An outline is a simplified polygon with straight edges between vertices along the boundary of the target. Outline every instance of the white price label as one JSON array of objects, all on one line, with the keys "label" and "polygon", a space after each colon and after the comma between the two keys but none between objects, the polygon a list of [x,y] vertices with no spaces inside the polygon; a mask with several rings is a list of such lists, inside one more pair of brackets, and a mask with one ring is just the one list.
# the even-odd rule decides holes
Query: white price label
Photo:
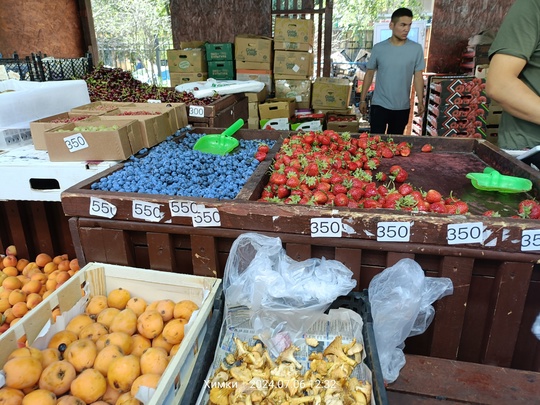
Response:
[{"label": "white price label", "polygon": [[198,208],[198,212],[195,213],[193,217],[193,227],[217,227],[221,226],[221,220],[219,212],[216,208],[207,208],[199,204]]},{"label": "white price label", "polygon": [[64,142],[70,153],[71,152],[75,152],[89,147],[89,146],[86,140],[81,133],[77,133],[64,138]]},{"label": "white price label", "polygon": [[521,247],[521,251],[536,251],[540,250],[540,230],[522,230]]},{"label": "white price label", "polygon": [[410,229],[411,225],[410,222],[379,222],[377,225],[377,242],[410,242]]},{"label": "white price label", "polygon": [[132,214],[133,218],[143,219],[143,220],[151,222],[158,222],[164,217],[164,213],[162,213],[159,204],[144,201],[134,200],[132,207]]},{"label": "white price label", "polygon": [[95,216],[105,217],[111,219],[116,215],[117,209],[113,204],[100,198],[94,197],[90,197],[90,203],[89,214]]},{"label": "white price label", "polygon": [[169,203],[169,207],[171,214],[171,216],[175,217],[194,217],[198,212],[198,206],[195,202],[191,201],[177,200],[170,200]]},{"label": "white price label", "polygon": [[189,116],[192,117],[199,117],[203,118],[204,116],[204,107],[202,106],[189,105]]},{"label": "white price label", "polygon": [[342,218],[311,218],[311,237],[342,237]]},{"label": "white price label", "polygon": [[478,243],[483,244],[483,222],[474,222],[476,223],[471,223],[449,224],[447,227],[447,240],[449,245]]},{"label": "white price label", "polygon": [[162,101],[161,100],[153,99],[148,99],[147,102],[150,103],[162,103]]}]

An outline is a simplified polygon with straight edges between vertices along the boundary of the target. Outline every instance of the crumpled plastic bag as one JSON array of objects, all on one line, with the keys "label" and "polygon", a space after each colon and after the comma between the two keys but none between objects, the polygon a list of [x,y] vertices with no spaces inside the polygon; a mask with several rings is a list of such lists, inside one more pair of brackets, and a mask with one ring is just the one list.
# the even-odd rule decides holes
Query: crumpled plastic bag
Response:
[{"label": "crumpled plastic bag", "polygon": [[282,246],[281,239],[254,233],[246,233],[239,236],[232,245],[225,269],[223,283],[227,307],[244,306],[250,308],[252,324],[256,332],[269,349],[277,354],[311,327],[316,320],[330,305],[339,296],[348,294],[356,285],[352,272],[339,261],[313,258],[300,262],[294,260],[288,256]]},{"label": "crumpled plastic bag", "polygon": [[394,382],[397,378],[401,369],[405,364],[405,356],[403,352],[405,338],[424,333],[431,323],[435,314],[435,310],[431,304],[438,299],[453,293],[453,284],[449,278],[437,277],[425,277],[424,272],[418,263],[410,259],[402,259],[393,266],[376,275],[369,284],[368,293],[372,311],[373,324],[377,349],[384,379],[388,383]]},{"label": "crumpled plastic bag", "polygon": [[199,82],[191,82],[175,86],[175,91],[180,92],[191,92],[195,98],[201,99],[199,98],[211,97],[215,93],[223,95],[235,94],[245,92],[259,92],[266,86],[263,82],[252,80],[241,81],[237,80],[217,80],[210,77],[208,80]]}]

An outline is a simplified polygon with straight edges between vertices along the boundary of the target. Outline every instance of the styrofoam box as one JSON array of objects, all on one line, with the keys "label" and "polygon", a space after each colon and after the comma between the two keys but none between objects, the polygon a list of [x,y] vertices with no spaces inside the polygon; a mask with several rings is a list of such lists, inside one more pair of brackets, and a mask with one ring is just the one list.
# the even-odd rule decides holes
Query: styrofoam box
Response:
[{"label": "styrofoam box", "polygon": [[33,121],[68,111],[73,108],[90,102],[87,86],[85,80],[73,80],[42,82],[31,82],[15,80],[12,79],[0,82],[0,91],[9,91],[3,94],[0,98],[0,128],[29,128],[29,123]]},{"label": "styrofoam box", "polygon": [[[198,350],[206,331],[206,326],[221,280],[216,278],[196,276],[99,263],[89,263],[76,273],[62,286],[26,315],[17,323],[0,336],[0,368],[4,365],[10,353],[18,347],[18,339],[26,335],[28,344],[39,349],[46,348],[49,340],[57,331],[64,330],[67,324],[74,316],[83,312],[90,298],[95,295],[107,295],[112,289],[121,288],[128,290],[132,297],[139,297],[149,303],[160,299],[170,299],[176,302],[186,299],[194,301],[199,307],[185,327],[185,335],[177,353],[173,356],[161,378],[156,390],[143,389],[148,395],[141,399],[145,405],[154,405],[177,404],[181,399],[193,370],[198,354]],[[59,306],[62,315],[56,318],[56,322],[52,324],[52,310]]]},{"label": "styrofoam box", "polygon": [[47,151],[35,150],[32,143],[12,149],[8,149],[5,153],[0,154],[0,171],[3,176],[2,185],[0,192],[0,200],[61,201],[61,193],[68,188],[115,165],[118,161],[80,162],[50,162]]}]

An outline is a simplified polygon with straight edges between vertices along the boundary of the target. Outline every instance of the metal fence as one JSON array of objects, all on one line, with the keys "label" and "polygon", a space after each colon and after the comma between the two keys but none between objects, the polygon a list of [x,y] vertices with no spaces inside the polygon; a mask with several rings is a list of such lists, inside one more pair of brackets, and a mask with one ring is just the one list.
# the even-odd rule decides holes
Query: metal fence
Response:
[{"label": "metal fence", "polygon": [[82,78],[93,70],[93,64],[92,55],[88,53],[85,57],[77,58],[59,58],[49,57],[38,53],[21,59],[16,55],[12,58],[0,58],[0,65],[4,66],[9,77],[29,81],[52,81],[78,79]]}]

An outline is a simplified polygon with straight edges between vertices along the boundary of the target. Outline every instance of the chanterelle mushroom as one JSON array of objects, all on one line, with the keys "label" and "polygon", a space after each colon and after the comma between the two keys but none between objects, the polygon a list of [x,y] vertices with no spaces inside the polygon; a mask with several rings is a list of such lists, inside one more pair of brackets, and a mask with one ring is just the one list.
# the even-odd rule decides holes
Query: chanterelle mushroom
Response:
[{"label": "chanterelle mushroom", "polygon": [[324,356],[334,355],[340,360],[354,367],[356,366],[357,362],[346,355],[347,354],[343,351],[342,342],[342,336],[337,336],[323,352]]},{"label": "chanterelle mushroom", "polygon": [[301,369],[302,365],[298,362],[294,356],[295,351],[296,352],[300,350],[299,349],[296,345],[291,345],[279,355],[278,360],[277,358],[278,363],[285,361],[286,362],[294,364],[296,368]]}]

